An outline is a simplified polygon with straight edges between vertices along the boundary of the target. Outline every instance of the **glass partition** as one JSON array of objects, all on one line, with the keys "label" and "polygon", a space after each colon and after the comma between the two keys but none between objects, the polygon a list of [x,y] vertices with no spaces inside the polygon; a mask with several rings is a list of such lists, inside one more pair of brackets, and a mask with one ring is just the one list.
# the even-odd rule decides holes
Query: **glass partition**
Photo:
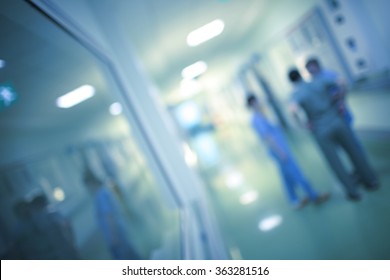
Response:
[{"label": "glass partition", "polygon": [[[3,103],[0,109],[1,151],[0,164],[0,254],[3,259],[182,259],[179,212],[171,193],[161,188],[152,174],[129,123],[123,115],[127,112],[115,98],[116,88],[105,75],[104,66],[68,34],[25,2],[18,4],[18,14],[0,12],[0,36],[7,39],[0,46],[2,65],[0,72],[0,83]],[[2,2],[0,10],[6,11],[8,3]]]}]

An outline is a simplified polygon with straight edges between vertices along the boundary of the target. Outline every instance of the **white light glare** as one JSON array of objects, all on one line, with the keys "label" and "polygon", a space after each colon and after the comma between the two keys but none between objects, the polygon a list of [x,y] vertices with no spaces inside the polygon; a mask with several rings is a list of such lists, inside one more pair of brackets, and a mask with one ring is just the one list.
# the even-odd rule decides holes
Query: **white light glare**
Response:
[{"label": "white light glare", "polygon": [[221,34],[224,28],[224,23],[221,19],[217,19],[189,33],[187,37],[187,44],[192,47],[196,46]]},{"label": "white light glare", "polygon": [[188,66],[183,69],[181,73],[183,78],[186,79],[192,79],[197,77],[203,73],[207,70],[207,64],[203,61],[198,61]]},{"label": "white light glare", "polygon": [[181,82],[180,87],[180,91],[181,95],[185,97],[189,97],[198,93],[202,90],[202,86],[201,85],[198,81],[191,79],[183,79]]},{"label": "white light glare", "polygon": [[274,215],[260,221],[259,225],[259,229],[262,231],[269,231],[280,225],[282,222],[282,217],[279,215]]},{"label": "white light glare", "polygon": [[122,105],[118,102],[114,102],[116,103],[112,103],[109,108],[109,112],[113,115],[118,115],[122,113]]},{"label": "white light glare", "polygon": [[65,198],[65,194],[61,187],[56,187],[53,191],[53,196],[56,200],[60,202],[64,200]]},{"label": "white light glare", "polygon": [[0,86],[0,100],[2,100],[4,105],[6,106],[10,106],[10,104],[16,100],[16,96],[15,93],[13,93],[9,87],[4,86]]},{"label": "white light glare", "polygon": [[225,180],[225,184],[227,185],[229,189],[234,189],[242,185],[244,181],[241,173],[237,171],[231,171],[227,176]]},{"label": "white light glare", "polygon": [[186,164],[190,167],[193,167],[197,165],[197,157],[196,155],[186,143],[183,143],[184,156]]},{"label": "white light glare", "polygon": [[0,59],[0,69],[4,67],[5,67],[6,62],[5,61]]},{"label": "white light glare", "polygon": [[95,95],[95,90],[93,86],[89,85],[84,85],[80,87],[58,98],[57,99],[56,103],[58,107],[63,108],[69,108],[74,106],[90,98]]},{"label": "white light glare", "polygon": [[257,200],[258,196],[257,192],[255,191],[248,191],[240,196],[240,204],[245,205],[247,205]]}]

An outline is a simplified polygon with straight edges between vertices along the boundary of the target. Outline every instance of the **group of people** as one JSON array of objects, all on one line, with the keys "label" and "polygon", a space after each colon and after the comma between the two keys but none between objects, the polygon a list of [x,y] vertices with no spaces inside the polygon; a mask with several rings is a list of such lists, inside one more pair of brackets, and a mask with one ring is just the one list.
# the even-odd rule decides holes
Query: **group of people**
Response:
[{"label": "group of people", "polygon": [[[361,195],[358,189],[358,184],[363,184],[367,190],[375,190],[379,188],[379,181],[365,154],[364,149],[357,138],[353,129],[353,119],[350,111],[346,104],[346,85],[336,72],[323,69],[316,58],[310,58],[306,64],[306,69],[311,75],[311,81],[304,80],[297,68],[291,69],[287,75],[294,88],[290,100],[289,109],[297,121],[303,126],[309,129],[330,167],[344,187],[347,198],[353,201],[361,200]],[[268,120],[255,94],[249,93],[247,97],[247,106],[253,110],[252,125],[267,147],[271,157],[275,160],[280,171],[288,198],[294,208],[299,209],[303,207],[310,201],[318,204],[325,201],[330,197],[328,193],[320,194],[316,192],[299,167],[280,128]],[[348,171],[339,154],[339,150],[343,150],[347,155],[354,168],[353,172]],[[308,196],[302,199],[298,198],[295,190],[295,186],[300,186]]]},{"label": "group of people", "polygon": [[50,207],[49,202],[45,194],[41,193],[32,198],[31,200],[23,199],[18,200],[14,206],[14,215],[18,218],[18,222],[14,232],[14,241],[9,250],[9,254],[8,258],[13,259],[23,259],[27,260],[34,259],[55,259],[59,260],[66,259],[79,259],[79,256],[71,224],[67,218],[54,208]]},{"label": "group of people", "polygon": [[[47,196],[43,193],[40,193],[29,199],[24,198],[15,202],[13,211],[17,221],[14,231],[14,241],[8,250],[7,259],[23,259],[28,260],[32,259],[55,260],[80,259],[76,244],[73,230],[70,220],[49,204]],[[121,209],[119,202],[108,186],[89,169],[84,172],[83,180],[87,188],[90,192],[92,196],[97,223],[112,259],[141,259],[140,255],[131,244],[126,224],[126,220]]]}]

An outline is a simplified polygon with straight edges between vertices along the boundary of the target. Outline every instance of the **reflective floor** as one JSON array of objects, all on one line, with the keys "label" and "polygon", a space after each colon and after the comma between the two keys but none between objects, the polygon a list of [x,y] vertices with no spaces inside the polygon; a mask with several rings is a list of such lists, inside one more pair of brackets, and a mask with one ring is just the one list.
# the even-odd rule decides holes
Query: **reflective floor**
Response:
[{"label": "reflective floor", "polygon": [[[303,171],[318,191],[331,193],[331,199],[320,205],[309,205],[299,210],[293,210],[289,204],[283,191],[276,167],[268,158],[264,149],[248,125],[244,122],[237,121],[220,129],[211,137],[217,144],[219,156],[214,166],[209,163],[208,169],[201,172],[206,180],[212,203],[215,207],[223,236],[233,259],[390,259],[390,244],[388,240],[390,233],[389,217],[390,213],[390,145],[390,130],[377,130],[358,128],[359,136],[375,169],[381,179],[381,190],[369,193],[361,188],[363,199],[358,202],[346,201],[341,186],[333,176],[323,160],[309,134],[302,130],[292,129],[287,133],[292,149]],[[353,113],[360,109],[359,97],[350,97]],[[356,115],[358,121],[369,121],[370,115]]]}]

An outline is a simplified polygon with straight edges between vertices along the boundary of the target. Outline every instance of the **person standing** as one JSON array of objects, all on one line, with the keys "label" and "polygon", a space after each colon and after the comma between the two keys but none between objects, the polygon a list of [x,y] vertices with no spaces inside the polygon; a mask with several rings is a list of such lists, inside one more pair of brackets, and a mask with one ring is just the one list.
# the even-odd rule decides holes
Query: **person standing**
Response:
[{"label": "person standing", "polygon": [[67,218],[54,209],[49,209],[47,196],[43,194],[37,194],[30,202],[23,199],[16,202],[14,206],[14,213],[18,220],[18,224],[14,234],[15,241],[11,249],[11,255],[16,259],[37,260],[35,259],[48,260],[72,260],[79,259],[79,255],[74,240],[73,231]]},{"label": "person standing", "polygon": [[[267,119],[255,95],[250,93],[247,98],[247,106],[253,111],[252,122],[252,126],[259,136],[264,142],[268,150],[271,157],[276,163],[279,169],[289,201],[295,209],[299,209],[305,206],[309,200],[317,204],[325,201],[329,198],[329,194],[318,194],[313,188],[301,171],[292,154],[289,148],[286,140],[281,130]],[[303,199],[299,199],[296,193],[295,188],[298,184],[306,194],[307,198]]]},{"label": "person standing", "polygon": [[344,119],[348,125],[352,127],[353,121],[353,116],[351,111],[347,105],[346,99],[347,91],[347,87],[344,79],[342,79],[340,75],[334,71],[328,69],[324,69],[317,58],[313,57],[308,59],[305,66],[307,70],[310,74],[313,81],[317,79],[327,79],[325,80],[330,81],[334,84],[328,88],[328,93],[332,96],[333,103],[336,108],[338,112]]},{"label": "person standing", "polygon": [[349,174],[347,169],[342,162],[337,151],[339,148],[345,151],[359,176],[368,190],[374,190],[379,188],[379,182],[372,168],[368,162],[367,158],[356,136],[334,105],[334,101],[332,97],[329,93],[329,89],[336,86],[334,80],[321,76],[309,83],[303,80],[298,70],[294,68],[289,71],[288,75],[289,79],[295,87],[291,97],[290,110],[295,116],[299,116],[299,109],[303,109],[310,124],[309,126],[312,133],[330,167],[334,173],[342,183],[345,189],[348,198],[354,201],[360,200],[361,196],[358,191],[356,181],[353,176]]},{"label": "person standing", "polygon": [[98,178],[89,170],[87,170],[84,175],[84,183],[91,193],[93,197],[97,221],[109,248],[113,258],[118,260],[133,259],[140,259],[139,255],[129,242],[126,226],[126,221],[122,210],[121,212],[120,204],[116,199],[114,195],[102,181]]}]

